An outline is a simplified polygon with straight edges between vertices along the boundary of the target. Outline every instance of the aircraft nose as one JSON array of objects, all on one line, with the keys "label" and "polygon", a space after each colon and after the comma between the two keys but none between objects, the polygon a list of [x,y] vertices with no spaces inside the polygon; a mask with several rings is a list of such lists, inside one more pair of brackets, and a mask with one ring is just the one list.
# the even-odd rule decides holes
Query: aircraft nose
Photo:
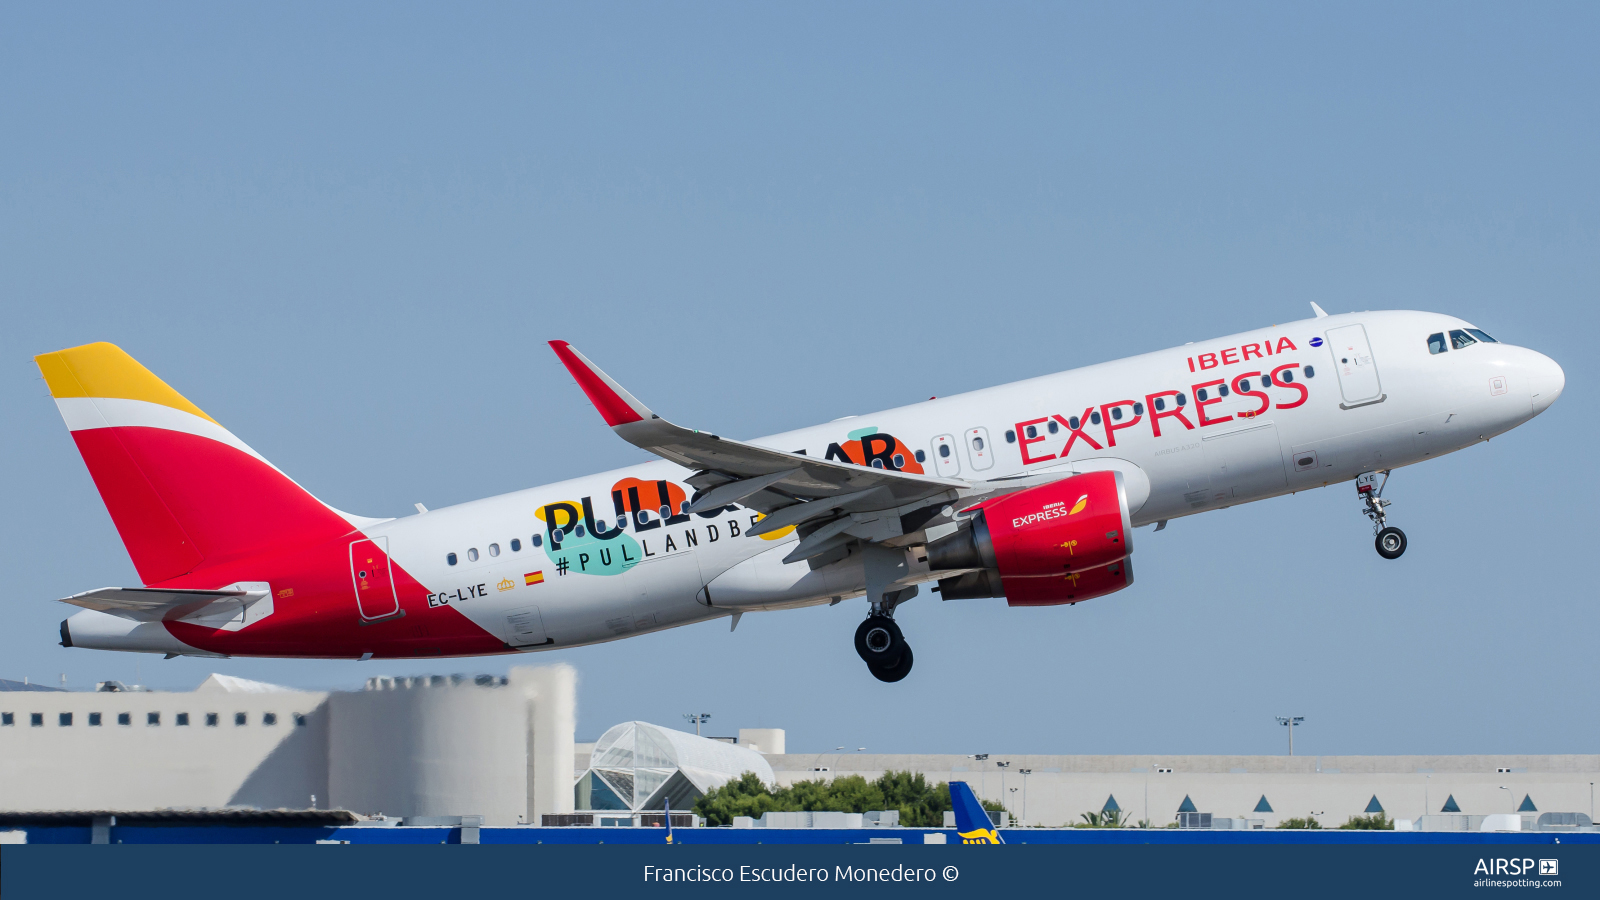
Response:
[{"label": "aircraft nose", "polygon": [[1561,394],[1565,384],[1564,370],[1554,360],[1541,354],[1534,354],[1536,358],[1529,367],[1529,376],[1533,414],[1543,413]]}]

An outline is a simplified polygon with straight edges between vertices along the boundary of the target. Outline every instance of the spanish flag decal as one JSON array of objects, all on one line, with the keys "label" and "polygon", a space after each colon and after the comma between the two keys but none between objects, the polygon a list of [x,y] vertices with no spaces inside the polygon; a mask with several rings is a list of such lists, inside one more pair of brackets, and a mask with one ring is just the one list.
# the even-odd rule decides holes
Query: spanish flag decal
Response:
[{"label": "spanish flag decal", "polygon": [[545,580],[542,571],[526,573],[524,577],[525,581],[525,585],[533,585],[541,583]]}]

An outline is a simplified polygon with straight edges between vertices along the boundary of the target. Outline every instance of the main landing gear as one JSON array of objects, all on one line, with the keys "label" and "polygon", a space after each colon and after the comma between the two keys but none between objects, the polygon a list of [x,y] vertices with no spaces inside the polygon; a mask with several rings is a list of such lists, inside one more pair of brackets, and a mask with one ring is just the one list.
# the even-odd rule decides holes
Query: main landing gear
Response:
[{"label": "main landing gear", "polygon": [[[1357,492],[1364,504],[1363,513],[1372,521],[1375,534],[1375,547],[1380,556],[1386,559],[1398,559],[1407,549],[1407,537],[1401,529],[1387,525],[1385,509],[1392,503],[1380,497],[1390,472],[1386,470],[1379,473],[1364,473],[1356,479]],[[1384,477],[1381,483],[1377,480],[1379,474]]]},{"label": "main landing gear", "polygon": [[866,618],[856,630],[854,646],[874,677],[883,682],[898,682],[910,673],[914,660],[913,653],[898,626],[889,614],[875,613]]},{"label": "main landing gear", "polygon": [[883,682],[897,682],[905,678],[912,669],[914,658],[911,649],[893,618],[896,606],[916,595],[918,587],[897,587],[894,580],[907,574],[906,552],[900,548],[890,548],[875,544],[865,544],[862,549],[867,595],[870,605],[869,614],[856,631],[854,641],[855,648],[873,676]]}]

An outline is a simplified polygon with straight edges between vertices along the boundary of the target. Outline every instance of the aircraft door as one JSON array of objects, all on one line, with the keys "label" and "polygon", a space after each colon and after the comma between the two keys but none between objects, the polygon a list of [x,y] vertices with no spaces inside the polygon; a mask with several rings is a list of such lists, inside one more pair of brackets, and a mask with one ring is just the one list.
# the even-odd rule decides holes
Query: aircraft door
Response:
[{"label": "aircraft door", "polygon": [[989,469],[994,463],[994,450],[990,443],[989,436],[986,428],[982,427],[968,429],[964,434],[964,440],[967,445],[967,453],[972,470],[979,471]]},{"label": "aircraft door", "polygon": [[1346,408],[1383,399],[1379,376],[1364,327],[1360,323],[1329,330],[1326,334],[1344,400],[1342,407]]},{"label": "aircraft door", "polygon": [[351,568],[359,614],[368,621],[391,617],[401,614],[387,549],[387,537],[380,536],[372,539],[355,541],[350,544]]},{"label": "aircraft door", "polygon": [[935,463],[935,471],[939,476],[948,477],[953,477],[959,474],[960,466],[954,438],[950,435],[940,435],[932,440],[932,452]]}]

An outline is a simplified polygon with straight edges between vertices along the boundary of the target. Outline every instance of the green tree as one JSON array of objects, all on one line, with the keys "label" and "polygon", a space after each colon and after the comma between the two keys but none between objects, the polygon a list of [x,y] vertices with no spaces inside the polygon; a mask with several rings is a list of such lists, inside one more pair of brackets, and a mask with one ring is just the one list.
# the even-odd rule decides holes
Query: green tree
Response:
[{"label": "green tree", "polygon": [[[753,773],[748,773],[706,794],[695,803],[694,811],[712,826],[731,825],[735,816],[758,818],[768,811],[820,811],[865,812],[871,810],[899,810],[901,824],[910,827],[942,827],[944,812],[951,809],[948,784],[941,782],[930,786],[922,774],[890,771],[870,782],[857,774],[829,780],[804,781],[772,791]],[[993,801],[982,801],[986,810],[1002,811],[1005,807]]]},{"label": "green tree", "polygon": [[1313,817],[1308,816],[1304,818],[1292,818],[1281,821],[1277,827],[1280,829],[1297,829],[1320,830],[1322,827],[1318,821]]},{"label": "green tree", "polygon": [[1368,815],[1351,816],[1339,829],[1344,830],[1394,830],[1394,821],[1390,819],[1382,811]]}]

